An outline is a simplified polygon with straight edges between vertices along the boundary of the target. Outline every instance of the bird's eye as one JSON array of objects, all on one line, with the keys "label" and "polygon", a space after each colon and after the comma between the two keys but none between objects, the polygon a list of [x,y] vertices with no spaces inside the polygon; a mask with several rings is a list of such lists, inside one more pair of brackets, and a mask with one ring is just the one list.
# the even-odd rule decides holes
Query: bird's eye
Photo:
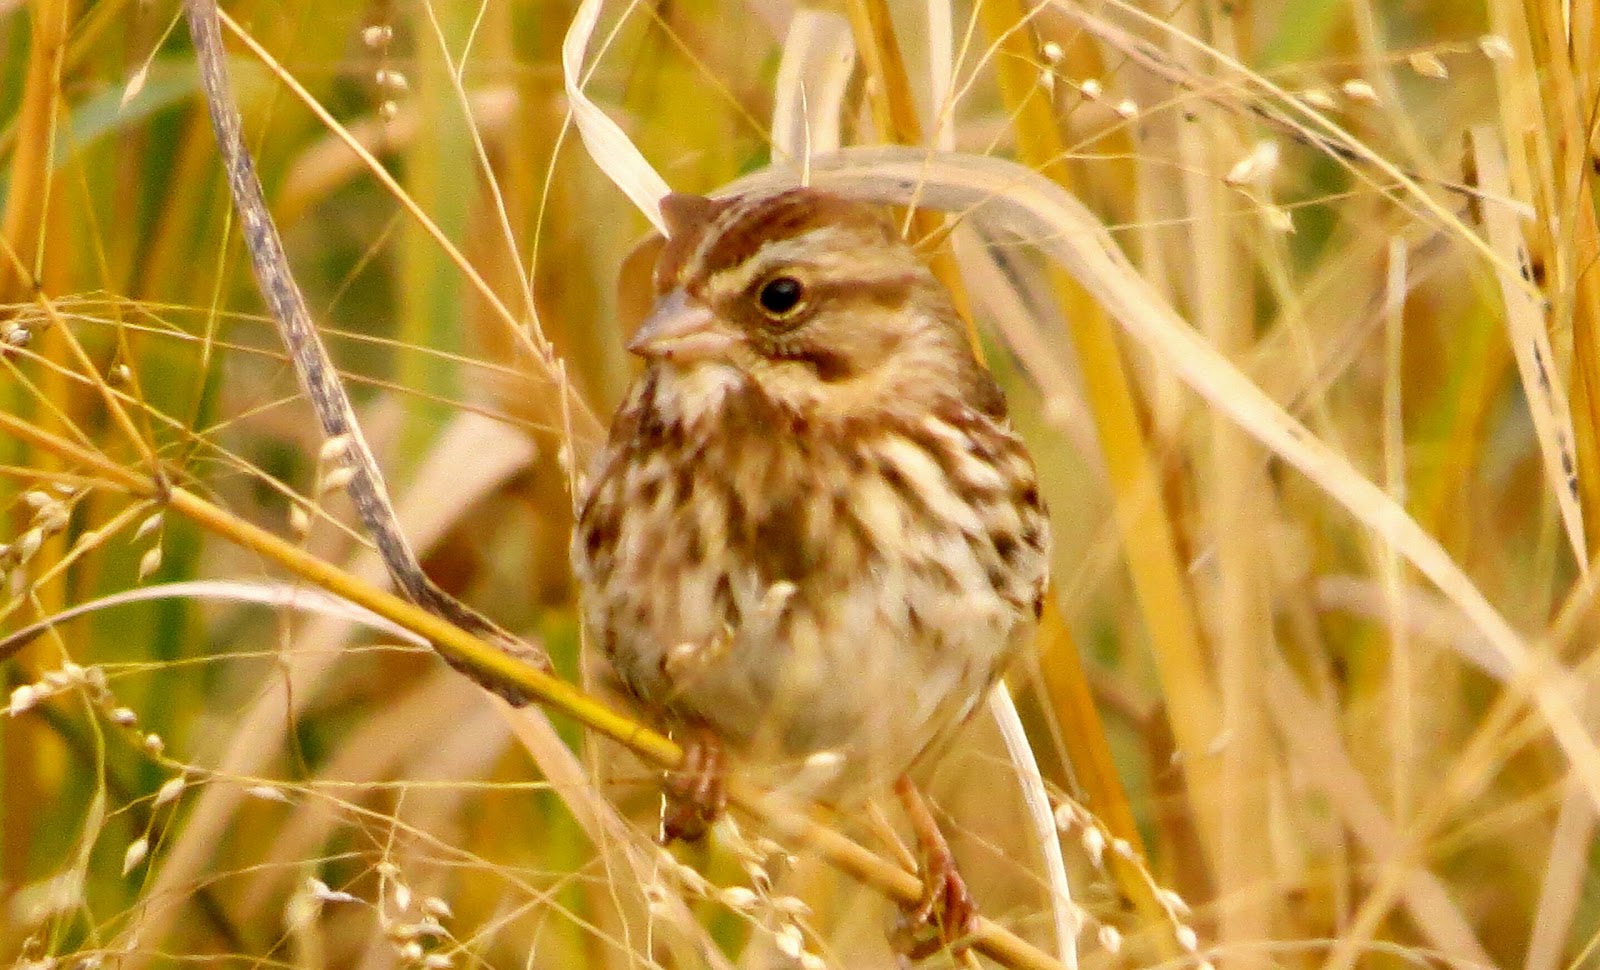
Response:
[{"label": "bird's eye", "polygon": [[763,310],[774,318],[781,318],[789,314],[800,304],[804,294],[804,287],[800,281],[790,276],[780,276],[767,281],[761,288],[758,295],[758,300]]}]

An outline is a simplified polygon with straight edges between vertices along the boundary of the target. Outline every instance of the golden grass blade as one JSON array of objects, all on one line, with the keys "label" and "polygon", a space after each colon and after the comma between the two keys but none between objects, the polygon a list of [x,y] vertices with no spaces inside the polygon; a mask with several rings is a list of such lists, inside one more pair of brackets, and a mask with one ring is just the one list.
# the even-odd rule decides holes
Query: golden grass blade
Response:
[{"label": "golden grass blade", "polygon": [[[531,320],[537,320],[538,311],[532,292],[532,284],[518,252],[516,234],[510,222],[505,198],[495,174],[481,129],[475,123],[474,100],[467,90],[463,78],[465,63],[456,63],[452,57],[449,38],[433,2],[424,2],[423,7],[438,47],[437,55],[447,67],[447,75],[460,112],[468,121],[466,129],[470,137],[482,182],[492,199],[492,208],[506,253],[505,265],[512,267],[527,317]],[[532,333],[542,353],[553,358],[553,350],[542,342],[543,335],[540,328],[534,326]]]},{"label": "golden grass blade", "polygon": [[881,138],[896,144],[917,145],[923,142],[922,124],[890,13],[885,0],[847,0],[846,7],[865,75],[871,82],[874,95],[870,100],[874,123]]},{"label": "golden grass blade", "polygon": [[[1032,171],[1001,159],[876,148],[843,151],[833,158],[813,160],[813,184],[858,197],[897,204],[914,195],[932,208],[960,211],[1044,248],[1094,294],[1130,334],[1201,396],[1301,473],[1385,541],[1390,542],[1443,592],[1482,633],[1493,650],[1530,689],[1534,702],[1592,798],[1600,805],[1600,750],[1572,706],[1579,694],[1569,673],[1545,653],[1530,648],[1435,539],[1427,534],[1396,502],[1280,407],[1194,331],[1137,274],[1103,225],[1067,192]],[[792,184],[793,173],[775,169],[737,182],[741,191]]]},{"label": "golden grass blade", "polygon": [[226,580],[197,580],[152,584],[82,602],[17,630],[0,639],[0,660],[4,659],[44,632],[76,618],[119,606],[163,599],[186,599],[255,604],[280,609],[318,614],[368,626],[416,646],[426,647],[426,642],[375,614],[317,590],[280,583]]},{"label": "golden grass blade", "polygon": [[563,77],[574,121],[590,157],[658,231],[666,233],[666,226],[659,209],[659,200],[670,192],[670,186],[650,165],[619,126],[587,96],[584,90],[584,64],[604,0],[583,0],[566,33],[562,48]]},{"label": "golden grass blade", "polygon": [[954,150],[956,129],[954,122],[953,84],[954,60],[953,13],[951,0],[924,0],[925,37],[927,48],[927,93],[933,116],[932,133],[929,143],[940,151]]},{"label": "golden grass blade", "polygon": [[[1581,495],[1589,541],[1600,541],[1600,275],[1591,270],[1580,277],[1573,321],[1573,346],[1572,401]],[[1592,267],[1600,263],[1600,228],[1591,206],[1581,205],[1577,207],[1577,230],[1581,241],[1575,255],[1577,264]]]},{"label": "golden grass blade", "polygon": [[845,96],[856,65],[856,54],[849,21],[840,14],[820,9],[800,8],[794,12],[784,44],[773,91],[772,143],[775,154],[801,163],[813,154],[827,154],[839,149]]},{"label": "golden grass blade", "polygon": [[[1581,505],[1571,407],[1551,344],[1541,302],[1527,293],[1521,284],[1532,278],[1528,250],[1521,233],[1517,213],[1487,200],[1481,208],[1489,243],[1500,256],[1496,274],[1502,291],[1508,335],[1517,364],[1525,397],[1539,443],[1548,485],[1556,502],[1579,570],[1586,573],[1589,559]],[[1494,128],[1474,128],[1471,137],[1480,185],[1494,197],[1511,198],[1511,186],[1504,149]],[[1511,273],[1506,267],[1518,267],[1520,274]]]},{"label": "golden grass blade", "polygon": [[1597,830],[1597,815],[1594,807],[1581,785],[1569,781],[1566,797],[1562,800],[1550,844],[1524,970],[1558,970],[1564,965],[1562,961],[1583,894],[1583,885],[1589,873],[1588,859]]},{"label": "golden grass blade", "polygon": [[1009,689],[1002,681],[989,695],[988,708],[1000,731],[1011,762],[1017,772],[1019,785],[1043,855],[1043,867],[1050,892],[1058,958],[1064,966],[1074,970],[1078,967],[1077,938],[1078,922],[1048,794],[1032,747]]},{"label": "golden grass blade", "polygon": [[[845,4],[869,93],[869,104],[879,137],[890,143],[915,146],[925,144],[922,121],[886,0],[847,0]],[[967,325],[968,335],[981,361],[981,348],[966,286],[950,251],[942,245],[927,255],[930,268],[947,290],[958,314]],[[907,216],[901,232],[907,239],[924,240],[942,237],[943,222],[936,214],[920,210],[915,199],[906,202]]]}]

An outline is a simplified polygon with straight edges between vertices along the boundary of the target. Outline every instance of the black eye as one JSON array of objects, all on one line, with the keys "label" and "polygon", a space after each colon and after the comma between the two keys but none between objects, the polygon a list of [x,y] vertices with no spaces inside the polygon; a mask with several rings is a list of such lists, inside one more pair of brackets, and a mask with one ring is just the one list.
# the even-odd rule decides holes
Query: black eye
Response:
[{"label": "black eye", "polygon": [[758,300],[762,308],[769,314],[775,317],[783,317],[800,304],[805,289],[799,280],[788,276],[781,276],[770,280],[763,285],[758,295]]}]

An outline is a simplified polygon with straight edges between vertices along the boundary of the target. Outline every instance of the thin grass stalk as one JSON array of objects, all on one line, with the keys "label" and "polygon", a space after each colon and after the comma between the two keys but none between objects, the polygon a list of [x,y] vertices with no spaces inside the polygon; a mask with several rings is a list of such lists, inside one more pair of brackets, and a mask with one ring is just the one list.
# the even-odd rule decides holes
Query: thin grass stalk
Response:
[{"label": "thin grass stalk", "polygon": [[[1389,681],[1390,764],[1390,790],[1395,818],[1403,820],[1410,816],[1414,799],[1413,780],[1416,776],[1417,714],[1415,701],[1422,698],[1407,621],[1408,611],[1403,589],[1408,578],[1394,546],[1385,544],[1378,552],[1379,568],[1390,612],[1388,645]],[[1403,342],[1408,250],[1402,237],[1391,238],[1385,294],[1385,374],[1383,394],[1383,447],[1386,489],[1397,502],[1404,504],[1406,491],[1404,368]]]},{"label": "thin grass stalk", "polygon": [[[1052,267],[1052,279],[1080,362],[1088,404],[1098,431],[1112,485],[1118,528],[1180,751],[1190,807],[1199,821],[1208,854],[1218,845],[1217,770],[1208,749],[1219,727],[1216,691],[1202,654],[1200,633],[1179,558],[1175,533],[1159,492],[1157,474],[1137,412],[1134,395],[1110,322],[1101,308],[1062,270]],[[988,0],[979,8],[985,32],[1000,46],[996,64],[1003,99],[1018,135],[1018,159],[1070,191],[1063,141],[1030,65],[1034,59],[1026,29],[1017,29],[1027,14],[1019,0]],[[1097,793],[1102,804],[1127,800],[1120,789]],[[1076,739],[1083,745],[1105,744],[1103,735],[1096,739]],[[1073,755],[1086,761],[1097,757],[1081,749]]]},{"label": "thin grass stalk", "polygon": [[[1421,184],[1417,175],[1398,166],[1316,108],[1281,85],[1156,16],[1122,0],[1106,0],[1108,6],[1162,34],[1181,49],[1193,49],[1208,59],[1208,66],[1224,67],[1227,80],[1245,86],[1252,97],[1244,102],[1251,118],[1292,134],[1341,163],[1359,181],[1401,205],[1415,217],[1431,216],[1437,227],[1447,231],[1497,269],[1515,272],[1516,266],[1507,263],[1481,237],[1466,226],[1459,215]],[[1142,67],[1190,91],[1196,88],[1191,75],[1174,67],[1164,53],[1090,11],[1061,0],[1045,0],[1090,32]],[[1232,91],[1232,84],[1219,82],[1196,92],[1232,111],[1240,100],[1234,93],[1226,100],[1213,92]],[[1451,185],[1456,192],[1478,199],[1481,195],[1467,186]],[[1519,284],[1526,293],[1538,297],[1538,287],[1526,279]]]},{"label": "thin grass stalk", "polygon": [[[399,288],[397,337],[405,346],[460,350],[464,302],[460,277],[429,236],[433,230],[452,240],[467,238],[476,179],[448,173],[472,173],[477,169],[463,111],[458,104],[446,47],[465,33],[463,20],[470,21],[474,6],[446,3],[432,17],[446,16],[444,25],[431,23],[426,2],[412,9],[410,30],[417,36],[414,77],[407,107],[418,115],[417,135],[404,146],[403,183],[405,196],[427,214],[434,228],[425,228],[413,220],[403,223],[396,242]],[[409,353],[398,356],[397,378],[402,385],[450,394],[456,391],[454,370],[424,356]],[[415,454],[424,443],[439,415],[412,401],[398,451],[403,454]]]},{"label": "thin grass stalk", "polygon": [[[160,475],[160,463],[151,446],[148,422],[141,413],[141,420],[145,427],[141,432],[112,389],[101,379],[89,355],[68,326],[53,301],[41,291],[35,291],[35,302],[44,311],[52,332],[56,333],[68,349],[72,358],[85,375],[89,375],[112,419],[112,423],[138,453],[153,474]],[[20,270],[21,264],[19,255],[0,237],[0,265],[9,265]],[[66,404],[64,399],[42,398],[40,400]]]},{"label": "thin grass stalk", "polygon": [[[1218,801],[1214,859],[1217,888],[1218,946],[1224,950],[1271,938],[1283,915],[1277,894],[1263,891],[1272,881],[1272,842],[1261,837],[1261,827],[1270,821],[1269,790],[1281,775],[1264,716],[1263,653],[1277,648],[1267,598],[1272,580],[1263,526],[1278,518],[1265,473],[1265,451],[1224,415],[1213,412],[1209,422],[1209,448],[1199,456],[1199,502],[1210,525],[1209,546],[1214,555],[1215,583],[1210,628],[1215,640],[1222,713],[1218,730],[1198,756],[1219,762],[1220,788],[1211,789]],[[1222,354],[1237,357],[1248,350],[1253,340],[1254,302],[1249,284],[1255,273],[1232,227],[1240,220],[1228,213],[1231,192],[1212,173],[1243,147],[1229,124],[1189,125],[1179,131],[1182,209],[1189,217],[1186,237],[1193,260],[1191,302],[1196,326]],[[1226,27],[1212,22],[1217,47],[1235,53]],[[1176,16],[1186,29],[1199,29],[1194,7]],[[1242,953],[1233,962],[1242,967],[1265,967],[1263,959]],[[1273,260],[1271,234],[1264,234],[1259,260]]]}]

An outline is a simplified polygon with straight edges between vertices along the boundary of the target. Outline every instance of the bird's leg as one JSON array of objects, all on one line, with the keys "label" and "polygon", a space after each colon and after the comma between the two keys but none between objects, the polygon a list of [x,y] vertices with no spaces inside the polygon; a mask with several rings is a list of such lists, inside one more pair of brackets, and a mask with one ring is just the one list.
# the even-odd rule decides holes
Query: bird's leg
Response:
[{"label": "bird's leg", "polygon": [[684,758],[680,766],[667,772],[664,781],[664,802],[661,822],[660,841],[665,844],[675,841],[697,841],[726,808],[724,780],[726,763],[722,742],[707,726],[696,724],[684,731],[679,739],[684,751]]},{"label": "bird's leg", "polygon": [[896,781],[895,790],[903,805],[917,838],[924,895],[918,904],[906,908],[894,932],[893,941],[898,951],[913,960],[920,960],[946,947],[958,948],[965,937],[970,933],[977,916],[976,904],[958,870],[951,850],[925,798],[906,775]]}]

